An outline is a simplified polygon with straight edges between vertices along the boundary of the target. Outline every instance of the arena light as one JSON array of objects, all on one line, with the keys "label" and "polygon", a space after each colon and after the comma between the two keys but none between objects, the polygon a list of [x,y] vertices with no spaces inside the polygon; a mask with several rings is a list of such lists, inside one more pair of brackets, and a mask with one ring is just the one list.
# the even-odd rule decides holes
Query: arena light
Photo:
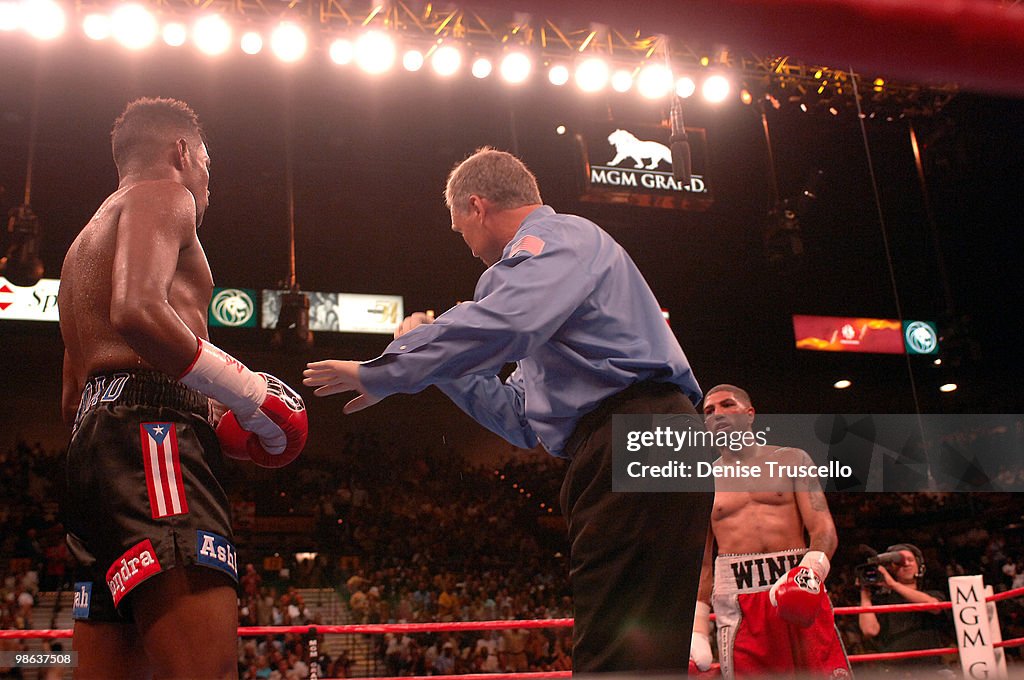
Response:
[{"label": "arena light", "polygon": [[461,66],[462,58],[461,52],[455,47],[451,45],[443,45],[436,50],[431,58],[431,65],[434,71],[440,76],[447,77],[454,75]]},{"label": "arena light", "polygon": [[83,32],[89,39],[97,41],[105,40],[111,36],[112,32],[112,22],[108,15],[93,13],[83,17]]},{"label": "arena light", "polygon": [[405,52],[403,56],[403,66],[407,71],[414,72],[418,71],[424,66],[424,55],[418,50],[413,49]]},{"label": "arena light", "polygon": [[701,89],[703,98],[710,103],[722,103],[728,96],[731,88],[728,80],[723,76],[717,74],[708,77],[703,83]]},{"label": "arena light", "polygon": [[371,74],[380,74],[389,70],[395,62],[397,50],[393,39],[388,35],[379,31],[370,31],[359,37],[354,46],[354,56],[355,62],[360,69]]},{"label": "arena light", "polygon": [[637,77],[637,89],[641,96],[650,99],[660,99],[666,97],[673,89],[674,81],[671,70],[666,65],[659,63],[652,63],[643,67]]},{"label": "arena light", "polygon": [[851,380],[845,379],[840,379],[833,384],[834,389],[845,389],[849,388],[852,384]]},{"label": "arena light", "polygon": [[31,35],[40,40],[51,40],[56,38],[64,32],[67,20],[64,9],[59,5],[51,0],[27,0],[21,5],[20,12],[21,27]]},{"label": "arena light", "polygon": [[527,55],[521,52],[510,52],[502,59],[499,70],[505,81],[511,84],[520,84],[527,80],[530,74],[532,67],[530,59]]},{"label": "arena light", "polygon": [[614,72],[611,77],[611,85],[613,90],[620,93],[628,92],[633,87],[633,76],[631,72],[625,69],[619,69]]},{"label": "arena light", "polygon": [[565,134],[567,130],[565,125],[558,125],[555,130],[556,134],[560,136]]},{"label": "arena light", "polygon": [[137,4],[127,4],[119,7],[111,13],[111,32],[114,39],[125,48],[132,50],[140,50],[150,46],[155,42],[159,31],[159,27],[156,18],[147,8]]},{"label": "arena light", "polygon": [[741,102],[745,105],[752,105],[753,97],[750,91],[744,88],[745,89],[741,89],[740,96]]},{"label": "arena light", "polygon": [[232,30],[229,24],[219,15],[207,15],[197,20],[193,28],[193,40],[200,51],[210,56],[217,56],[227,51],[232,41]]},{"label": "arena light", "polygon": [[610,75],[610,69],[606,60],[598,57],[590,57],[580,62],[576,69],[575,76],[575,81],[579,89],[587,93],[599,92],[607,86]]},{"label": "arena light", "polygon": [[489,59],[482,57],[475,59],[472,65],[471,70],[473,76],[479,79],[487,78],[491,73],[493,69],[492,63]]},{"label": "arena light", "polygon": [[180,47],[186,43],[188,34],[186,26],[179,22],[172,22],[164,25],[162,32],[162,37],[165,43],[172,47]]},{"label": "arena light", "polygon": [[556,64],[550,68],[548,75],[549,82],[554,85],[559,86],[564,86],[569,81],[570,75],[568,68],[564,65],[560,64]]},{"label": "arena light", "polygon": [[261,35],[254,31],[244,33],[240,40],[240,47],[245,54],[252,55],[259,54],[263,48],[263,39]]},{"label": "arena light", "polygon": [[683,76],[676,80],[675,91],[678,96],[682,98],[688,98],[694,94],[696,90],[696,83],[690,76]]},{"label": "arena light", "polygon": [[270,46],[273,53],[282,61],[286,63],[293,63],[299,60],[305,55],[308,45],[308,39],[304,30],[296,24],[291,22],[281,22],[273,31],[270,38]]},{"label": "arena light", "polygon": [[4,1],[0,3],[0,31],[8,32],[18,30],[21,26],[21,9],[17,2]]},{"label": "arena light", "polygon": [[344,38],[340,38],[333,41],[329,48],[329,54],[332,61],[339,65],[346,65],[351,63],[354,59],[355,49],[352,41]]},{"label": "arena light", "polygon": [[940,392],[947,393],[952,393],[958,389],[958,385],[955,383],[946,383],[939,387]]}]

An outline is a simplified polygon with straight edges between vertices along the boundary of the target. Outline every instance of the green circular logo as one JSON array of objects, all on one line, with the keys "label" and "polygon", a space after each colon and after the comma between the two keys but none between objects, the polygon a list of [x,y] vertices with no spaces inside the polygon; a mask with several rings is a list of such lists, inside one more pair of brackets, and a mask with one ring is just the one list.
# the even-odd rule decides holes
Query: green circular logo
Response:
[{"label": "green circular logo", "polygon": [[217,321],[225,326],[244,326],[253,316],[255,307],[254,302],[248,294],[238,289],[224,289],[216,294],[211,303],[211,311],[213,316]]},{"label": "green circular logo", "polygon": [[907,324],[904,335],[907,346],[913,353],[922,354],[930,354],[936,350],[938,343],[938,338],[936,332],[930,324],[920,321],[915,321]]}]

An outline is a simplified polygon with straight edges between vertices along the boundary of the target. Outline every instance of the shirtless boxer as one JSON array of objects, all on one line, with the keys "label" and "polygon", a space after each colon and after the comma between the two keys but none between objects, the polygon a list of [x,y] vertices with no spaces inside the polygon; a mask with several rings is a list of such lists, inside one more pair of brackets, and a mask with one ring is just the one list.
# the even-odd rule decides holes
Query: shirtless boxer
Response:
[{"label": "shirtless boxer", "polygon": [[276,378],[253,372],[208,342],[206,318],[214,282],[197,231],[208,205],[209,158],[197,118],[185,103],[167,99],[143,99],[130,103],[111,131],[113,151],[120,187],[106,199],[69,248],[62,270],[58,301],[64,349],[62,408],[73,434],[67,455],[67,486],[64,502],[68,542],[84,577],[75,584],[74,647],[80,657],[75,677],[237,677],[237,554],[233,546],[227,498],[216,476],[221,450],[210,415],[226,407],[245,434],[222,443],[226,454],[295,458],[305,441],[305,415],[301,400]]},{"label": "shirtless boxer", "polygon": [[[815,479],[779,484],[746,481],[748,490],[716,491],[698,591],[698,599],[691,645],[691,659],[700,671],[709,669],[712,660],[709,613],[711,604],[715,611],[722,675],[729,680],[736,677],[777,676],[850,677],[849,664],[834,624],[831,604],[823,586],[837,542],[836,532],[824,495]],[[707,392],[704,403],[705,422],[709,431],[751,432],[755,413],[748,393],[732,385],[718,385]],[[716,464],[743,465],[759,464],[763,470],[767,461],[799,465],[811,464],[811,458],[802,450],[755,443],[738,451],[723,448]],[[718,555],[712,568],[712,552],[717,543]]]}]

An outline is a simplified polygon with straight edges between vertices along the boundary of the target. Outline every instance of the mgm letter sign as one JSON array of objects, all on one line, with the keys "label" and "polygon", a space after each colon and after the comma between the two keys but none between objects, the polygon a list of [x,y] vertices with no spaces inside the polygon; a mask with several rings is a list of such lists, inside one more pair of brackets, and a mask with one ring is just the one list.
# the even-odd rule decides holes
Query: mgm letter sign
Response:
[{"label": "mgm letter sign", "polygon": [[634,125],[623,123],[607,122],[590,126],[575,135],[580,158],[579,163],[582,170],[582,200],[666,208],[700,210],[707,209],[713,202],[707,176],[707,150],[705,129],[686,128],[691,159],[691,175],[689,183],[685,184],[674,177],[669,143],[670,131],[667,127]]}]

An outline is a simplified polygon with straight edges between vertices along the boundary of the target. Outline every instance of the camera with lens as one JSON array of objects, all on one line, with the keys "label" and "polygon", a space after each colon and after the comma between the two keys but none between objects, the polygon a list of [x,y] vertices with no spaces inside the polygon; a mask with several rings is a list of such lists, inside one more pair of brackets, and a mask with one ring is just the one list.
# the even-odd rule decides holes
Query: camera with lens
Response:
[{"label": "camera with lens", "polygon": [[[865,586],[875,588],[882,587],[885,582],[880,569],[889,564],[903,565],[904,557],[901,551],[912,547],[907,544],[897,544],[888,548],[886,552],[880,553],[866,546],[861,546],[868,555],[866,563],[855,566],[855,572],[859,583]],[[919,570],[923,564],[923,559],[918,558]],[[919,552],[915,546],[911,550],[916,556]]]}]

